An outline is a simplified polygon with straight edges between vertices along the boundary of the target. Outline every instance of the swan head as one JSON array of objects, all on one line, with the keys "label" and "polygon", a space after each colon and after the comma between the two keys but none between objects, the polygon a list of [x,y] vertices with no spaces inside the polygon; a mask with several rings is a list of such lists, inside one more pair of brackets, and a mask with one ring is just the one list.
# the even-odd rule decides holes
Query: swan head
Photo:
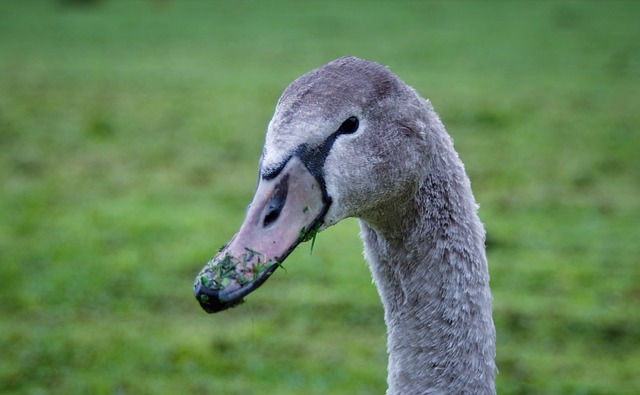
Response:
[{"label": "swan head", "polygon": [[287,87],[279,100],[267,130],[264,149],[260,160],[258,185],[244,221],[237,233],[201,271],[194,284],[194,294],[206,312],[217,312],[234,306],[265,281],[300,243],[314,237],[316,232],[321,231],[347,217],[357,217],[376,227],[383,227],[386,219],[393,214],[398,201],[417,188],[426,171],[425,156],[429,154],[430,106],[388,69],[376,63],[352,57],[344,57],[331,62],[300,77]]}]

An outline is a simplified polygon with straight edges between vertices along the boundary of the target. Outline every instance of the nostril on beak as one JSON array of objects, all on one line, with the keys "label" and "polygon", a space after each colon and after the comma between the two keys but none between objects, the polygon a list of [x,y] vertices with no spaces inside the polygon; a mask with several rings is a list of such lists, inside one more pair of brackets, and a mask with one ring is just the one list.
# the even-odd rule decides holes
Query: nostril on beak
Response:
[{"label": "nostril on beak", "polygon": [[287,196],[288,192],[288,175],[285,175],[279,184],[275,187],[275,191],[264,212],[263,227],[267,227],[274,223],[278,219],[286,201]]},{"label": "nostril on beak", "polygon": [[280,214],[282,206],[277,206],[275,207],[269,207],[267,212],[263,221],[263,227],[267,227],[277,220]]}]

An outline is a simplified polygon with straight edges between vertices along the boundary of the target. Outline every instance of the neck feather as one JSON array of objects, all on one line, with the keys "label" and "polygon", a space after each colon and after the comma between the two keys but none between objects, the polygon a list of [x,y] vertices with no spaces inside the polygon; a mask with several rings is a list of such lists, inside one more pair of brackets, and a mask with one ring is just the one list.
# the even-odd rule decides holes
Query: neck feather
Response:
[{"label": "neck feather", "polygon": [[477,208],[468,179],[456,154],[452,165],[429,174],[417,189],[415,196],[387,211],[386,222],[373,223],[364,219],[360,221],[366,257],[384,306],[388,336],[387,345],[389,356],[387,395],[456,393],[461,394],[495,394],[495,332],[491,314],[491,298],[487,263],[484,246],[484,230],[476,212]]}]

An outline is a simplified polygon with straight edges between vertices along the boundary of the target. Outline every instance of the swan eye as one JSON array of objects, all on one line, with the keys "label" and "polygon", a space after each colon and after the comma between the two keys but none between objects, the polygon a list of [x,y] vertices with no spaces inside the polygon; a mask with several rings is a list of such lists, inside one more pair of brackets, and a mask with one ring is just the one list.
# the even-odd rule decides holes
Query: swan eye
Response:
[{"label": "swan eye", "polygon": [[350,117],[342,123],[338,131],[341,133],[353,133],[358,130],[359,124],[359,120],[355,116],[351,116],[353,117]]}]

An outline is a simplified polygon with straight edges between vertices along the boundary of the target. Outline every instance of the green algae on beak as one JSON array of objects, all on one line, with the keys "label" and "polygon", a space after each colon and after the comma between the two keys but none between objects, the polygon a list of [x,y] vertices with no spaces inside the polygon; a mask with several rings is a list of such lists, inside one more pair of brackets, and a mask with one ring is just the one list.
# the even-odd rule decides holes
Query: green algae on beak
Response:
[{"label": "green algae on beak", "polygon": [[202,270],[199,277],[201,285],[211,290],[221,290],[226,288],[234,283],[240,286],[245,285],[256,280],[272,266],[277,266],[280,264],[274,259],[265,259],[263,255],[254,250],[249,248],[245,248],[246,252],[239,257],[226,253],[220,258],[216,258],[210,261]]}]

